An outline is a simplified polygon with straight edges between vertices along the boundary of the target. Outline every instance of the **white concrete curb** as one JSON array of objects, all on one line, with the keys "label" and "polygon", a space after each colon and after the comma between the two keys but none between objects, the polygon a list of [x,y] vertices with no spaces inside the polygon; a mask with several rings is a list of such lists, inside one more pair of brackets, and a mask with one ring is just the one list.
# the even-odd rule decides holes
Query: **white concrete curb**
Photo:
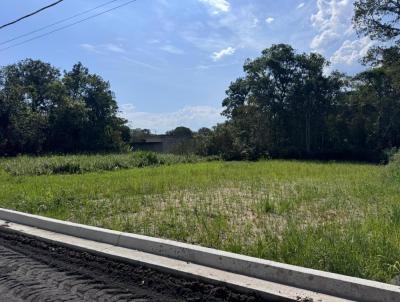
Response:
[{"label": "white concrete curb", "polygon": [[167,240],[109,230],[27,214],[0,208],[0,219],[63,234],[91,240],[116,246],[180,260],[260,279],[281,284],[313,291],[342,298],[358,301],[377,302],[375,301],[390,302],[400,301],[400,287],[387,284],[315,270],[231,253]]},{"label": "white concrete curb", "polygon": [[12,222],[7,222],[0,219],[0,232],[9,232],[31,237],[43,241],[73,249],[90,253],[124,262],[146,267],[178,277],[194,279],[219,286],[225,286],[229,288],[245,294],[249,293],[257,295],[258,301],[271,301],[281,302],[285,301],[290,302],[308,301],[329,302],[351,302],[351,300],[335,297],[307,290],[276,283],[209,267],[174,259],[108,244],[54,232]]}]

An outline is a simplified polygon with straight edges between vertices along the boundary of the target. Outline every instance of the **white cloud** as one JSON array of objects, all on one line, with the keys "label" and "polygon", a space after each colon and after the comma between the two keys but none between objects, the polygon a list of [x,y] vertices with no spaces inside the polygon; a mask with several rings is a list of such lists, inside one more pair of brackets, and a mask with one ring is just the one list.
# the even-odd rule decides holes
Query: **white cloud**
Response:
[{"label": "white cloud", "polygon": [[275,20],[273,17],[270,17],[266,18],[265,22],[266,20],[266,23],[270,24],[271,23]]},{"label": "white cloud", "polygon": [[117,45],[112,43],[96,45],[85,43],[83,44],[80,45],[80,46],[87,51],[100,54],[103,54],[107,52],[111,52],[118,53],[123,54],[121,53],[126,53],[126,50],[121,46],[123,45]]},{"label": "white cloud", "polygon": [[258,18],[256,17],[254,17],[253,20],[253,24],[251,25],[253,28],[257,27],[258,23],[260,22]]},{"label": "white cloud", "polygon": [[263,26],[257,26],[260,21],[260,11],[258,6],[254,5],[244,5],[228,14],[225,15],[214,25],[217,30],[221,29],[226,32],[229,32],[229,35],[220,38],[225,42],[225,46],[220,48],[224,48],[230,45],[236,45],[236,48],[247,48],[259,51],[265,48],[269,43],[270,45],[269,37],[265,34]]},{"label": "white cloud", "polygon": [[196,70],[198,70],[202,71],[207,70],[214,68],[222,68],[230,66],[234,66],[237,65],[242,66],[243,63],[238,61],[234,62],[232,62],[224,64],[215,64],[217,63],[210,64],[204,65],[206,64],[200,64],[196,66],[195,67]]},{"label": "white cloud", "polygon": [[140,61],[136,60],[126,56],[122,56],[122,59],[125,60],[125,61],[138,66],[144,67],[148,69],[151,69],[157,71],[161,71],[162,69],[157,66]]},{"label": "white cloud", "polygon": [[212,51],[217,48],[222,48],[226,47],[226,43],[219,34],[215,33],[210,33],[206,35],[202,32],[200,32],[196,30],[186,30],[182,32],[182,38],[197,48],[202,50],[208,52]]},{"label": "white cloud", "polygon": [[176,128],[178,126],[185,126],[190,128],[193,130],[197,130],[202,127],[211,127],[219,123],[224,121],[224,117],[220,116],[221,109],[208,106],[187,106],[177,111],[171,112],[156,113],[150,112],[142,112],[137,110],[136,107],[131,104],[124,104],[119,107],[122,111],[121,116],[129,121],[129,125],[134,128],[138,128],[149,129],[157,133],[164,133],[169,130]]},{"label": "white cloud", "polygon": [[159,48],[169,53],[179,55],[184,54],[184,51],[172,45],[166,45]]},{"label": "white cloud", "polygon": [[80,47],[88,51],[93,52],[97,52],[97,48],[93,45],[88,43],[82,43],[84,44],[80,44]]},{"label": "white cloud", "polygon": [[124,61],[134,65],[158,71],[163,70],[159,66],[151,64],[147,62],[143,62],[135,59],[130,56],[125,49],[118,45],[110,43],[106,44],[94,45],[87,43],[83,43],[85,44],[80,44],[80,47],[89,52],[97,54],[104,56],[110,56],[110,52],[118,54],[112,56],[112,58]]},{"label": "white cloud", "polygon": [[212,13],[214,14],[218,14],[221,12],[228,12],[230,9],[230,3],[226,0],[198,0],[201,2],[206,4],[212,8]]},{"label": "white cloud", "polygon": [[80,45],[83,49],[90,50],[94,50],[95,48],[92,44],[84,43]]},{"label": "white cloud", "polygon": [[126,51],[121,46],[113,44],[107,44],[103,46],[108,50],[112,52],[119,53],[125,53]]},{"label": "white cloud", "polygon": [[233,55],[235,53],[236,49],[232,47],[228,47],[226,48],[221,50],[217,52],[214,52],[211,57],[215,61],[217,61],[223,58],[223,57]]},{"label": "white cloud", "polygon": [[330,61],[334,64],[344,64],[351,65],[357,61],[362,58],[367,54],[368,50],[374,43],[367,37],[362,37],[364,38],[353,40],[345,40],[339,49],[331,56]]},{"label": "white cloud", "polygon": [[146,42],[149,44],[159,44],[161,41],[158,39],[151,39]]},{"label": "white cloud", "polygon": [[305,3],[303,2],[301,3],[297,6],[297,9],[300,9],[304,7],[305,5]]},{"label": "white cloud", "polygon": [[311,16],[312,26],[318,30],[318,34],[312,39],[310,46],[311,48],[320,52],[324,52],[325,49],[330,46],[331,43],[335,42],[339,39],[347,36],[348,37],[353,34],[351,20],[353,13],[353,0],[317,0],[318,11]]},{"label": "white cloud", "polygon": [[368,50],[374,43],[367,37],[358,38],[355,34],[352,23],[352,17],[354,12],[353,7],[354,0],[317,0],[318,11],[311,16],[312,26],[317,29],[317,33],[312,40],[310,46],[313,50],[328,55],[332,54],[329,59],[333,65],[344,64],[349,65],[356,64],[358,60],[365,56]]},{"label": "white cloud", "polygon": [[260,15],[262,14],[257,6],[253,4],[248,4],[236,8],[232,8],[230,12],[222,15],[218,18],[210,18],[207,22],[200,25],[194,24],[187,27],[182,32],[182,38],[193,44],[197,48],[204,50],[208,52],[212,52],[216,49],[223,49],[234,44],[236,49],[250,49],[260,51],[272,42],[270,37],[264,33],[265,27],[259,25],[260,21],[264,22]]}]

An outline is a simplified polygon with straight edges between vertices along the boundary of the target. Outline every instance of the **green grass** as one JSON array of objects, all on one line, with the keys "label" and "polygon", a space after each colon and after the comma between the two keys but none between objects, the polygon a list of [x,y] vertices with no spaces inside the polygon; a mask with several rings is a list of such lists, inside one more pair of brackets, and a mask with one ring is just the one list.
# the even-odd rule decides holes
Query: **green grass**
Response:
[{"label": "green grass", "polygon": [[106,228],[172,239],[307,267],[387,282],[400,274],[400,188],[399,181],[387,167],[364,164],[329,163],[273,160],[252,163],[246,162],[205,162],[91,173],[69,175],[13,176],[0,169],[0,206],[17,210]]},{"label": "green grass", "polygon": [[181,163],[193,163],[208,160],[194,155],[184,155],[162,154],[140,151],[120,154],[92,155],[47,156],[39,157],[20,156],[15,158],[5,159],[0,160],[0,167],[10,174],[15,176],[32,175],[70,174],[75,174],[91,172],[105,171],[152,166],[167,165]]}]

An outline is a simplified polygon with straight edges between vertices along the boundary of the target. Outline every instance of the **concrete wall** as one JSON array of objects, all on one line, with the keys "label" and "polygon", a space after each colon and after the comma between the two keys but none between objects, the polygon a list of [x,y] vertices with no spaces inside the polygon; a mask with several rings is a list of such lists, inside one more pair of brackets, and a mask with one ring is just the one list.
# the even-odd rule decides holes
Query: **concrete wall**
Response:
[{"label": "concrete wall", "polygon": [[178,138],[170,136],[164,135],[160,135],[156,136],[152,136],[147,138],[140,142],[135,142],[131,145],[135,151],[138,150],[149,151],[163,153],[173,153],[179,150],[181,146],[192,139],[188,138]]}]

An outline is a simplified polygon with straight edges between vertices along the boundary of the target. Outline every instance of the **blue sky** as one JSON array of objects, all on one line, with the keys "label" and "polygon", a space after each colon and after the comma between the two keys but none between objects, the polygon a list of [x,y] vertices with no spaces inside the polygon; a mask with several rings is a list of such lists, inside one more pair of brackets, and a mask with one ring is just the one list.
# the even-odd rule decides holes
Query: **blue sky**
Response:
[{"label": "blue sky", "polygon": [[[358,62],[372,43],[368,38],[358,38],[350,25],[353,12],[353,0],[149,0],[138,0],[131,4],[70,28],[20,46],[0,51],[0,65],[6,65],[27,58],[41,59],[63,70],[69,70],[74,63],[80,61],[89,68],[91,72],[97,73],[110,82],[120,107],[122,115],[129,120],[132,127],[148,128],[159,134],[182,124],[195,129],[204,126],[211,126],[223,120],[220,115],[224,93],[230,82],[243,74],[242,66],[245,59],[258,56],[261,50],[275,43],[288,43],[301,52],[319,51],[333,63],[330,68],[352,73],[359,71],[363,68]],[[108,0],[66,0],[59,5],[28,19],[0,31],[0,43],[19,35],[105,3]],[[0,23],[5,23],[54,1],[50,0],[2,0],[2,8],[0,12]],[[127,0],[116,0],[115,2],[80,18],[86,17],[127,2]],[[80,19],[78,18],[54,27],[54,29]],[[0,45],[0,49],[9,46],[13,43]]]}]

